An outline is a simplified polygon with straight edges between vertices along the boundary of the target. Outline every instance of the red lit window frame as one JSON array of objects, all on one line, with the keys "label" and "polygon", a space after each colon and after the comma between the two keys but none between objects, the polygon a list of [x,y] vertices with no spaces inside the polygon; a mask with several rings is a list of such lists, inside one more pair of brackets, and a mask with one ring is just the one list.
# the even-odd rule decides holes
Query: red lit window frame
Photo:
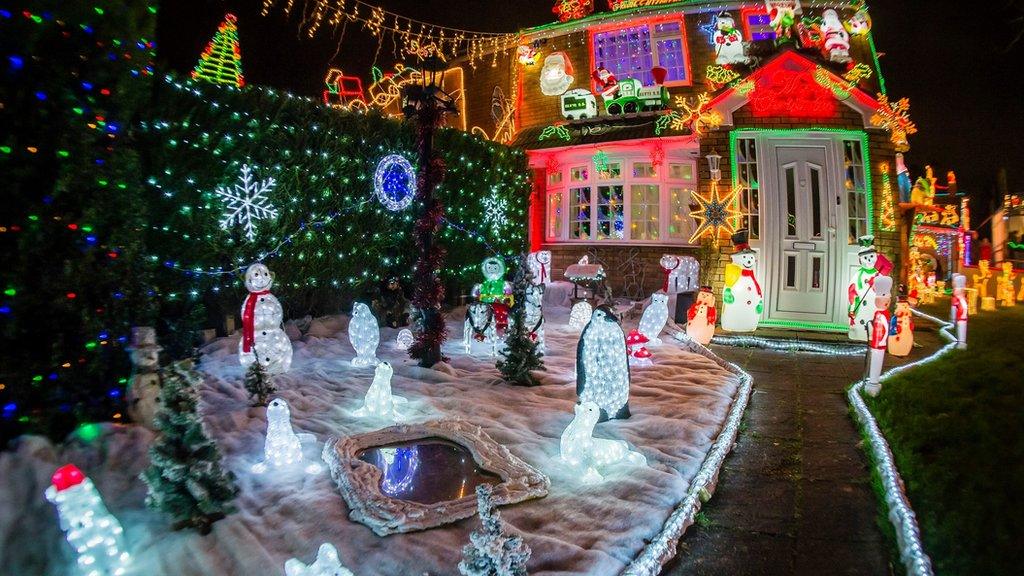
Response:
[{"label": "red lit window frame", "polygon": [[[677,15],[643,17],[600,26],[591,27],[588,31],[588,49],[590,60],[590,70],[596,70],[596,56],[594,50],[594,39],[596,34],[627,28],[631,28],[647,24],[653,43],[654,37],[654,25],[662,23],[676,21],[680,23],[681,37],[686,74],[686,80],[666,81],[664,87],[693,86],[692,63],[684,14],[675,14]],[[595,93],[599,92],[596,83],[591,78],[591,88]],[[657,49],[652,46],[652,51]]]}]

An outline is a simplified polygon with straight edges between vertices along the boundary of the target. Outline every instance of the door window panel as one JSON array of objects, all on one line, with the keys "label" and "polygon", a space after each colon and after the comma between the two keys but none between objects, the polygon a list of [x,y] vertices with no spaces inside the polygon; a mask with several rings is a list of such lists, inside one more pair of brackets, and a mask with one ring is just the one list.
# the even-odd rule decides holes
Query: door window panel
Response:
[{"label": "door window panel", "polygon": [[613,239],[624,239],[624,226],[623,185],[597,186],[597,232],[596,236],[598,240]]},{"label": "door window panel", "polygon": [[631,186],[630,213],[631,231],[630,238],[634,240],[659,240],[660,223],[659,219],[660,211],[660,204],[659,200],[660,192],[658,185],[635,184]]},{"label": "door window panel", "polygon": [[570,238],[580,240],[589,240],[591,237],[591,202],[590,195],[592,190],[588,187],[570,189],[570,215],[571,219]]}]

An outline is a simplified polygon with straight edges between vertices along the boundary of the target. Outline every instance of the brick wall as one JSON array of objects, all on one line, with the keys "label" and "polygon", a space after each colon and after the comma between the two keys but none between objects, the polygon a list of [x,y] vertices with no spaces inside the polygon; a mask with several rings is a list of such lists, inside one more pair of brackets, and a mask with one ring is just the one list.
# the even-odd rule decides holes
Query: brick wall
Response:
[{"label": "brick wall", "polygon": [[608,246],[577,244],[546,244],[543,248],[552,252],[552,279],[565,281],[564,272],[568,266],[576,263],[585,255],[589,254],[591,263],[595,262],[595,250],[597,261],[604,265],[614,297],[622,296],[626,281],[623,276],[625,271],[623,265],[632,257],[636,257],[643,267],[642,296],[646,296],[662,287],[664,279],[663,272],[659,262],[664,254],[697,257],[697,249],[693,247],[673,246]]}]

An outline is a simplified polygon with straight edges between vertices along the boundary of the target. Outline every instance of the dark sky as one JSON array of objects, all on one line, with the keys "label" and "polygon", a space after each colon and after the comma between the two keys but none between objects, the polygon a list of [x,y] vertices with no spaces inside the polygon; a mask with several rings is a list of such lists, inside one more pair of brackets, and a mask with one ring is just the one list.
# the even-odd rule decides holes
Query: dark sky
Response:
[{"label": "dark sky", "polygon": [[[890,97],[911,97],[911,115],[921,131],[910,140],[913,148],[907,159],[912,169],[931,163],[941,176],[950,168],[957,170],[961,189],[990,197],[998,168],[1008,168],[1010,190],[1024,191],[1024,84],[1021,80],[1024,41],[1008,52],[1002,51],[1014,34],[1009,20],[1024,13],[1024,0],[995,0],[973,9],[976,3],[915,0],[877,0],[870,4],[875,36]],[[227,10],[238,15],[244,70],[248,83],[268,85],[307,95],[319,95],[329,63],[368,79],[378,42],[358,26],[350,25],[338,50],[338,40],[323,32],[312,41],[299,32],[295,13],[289,22],[278,8],[266,18],[260,15],[261,0],[166,0],[162,2],[158,43],[162,60],[174,70],[189,72]],[[425,21],[474,30],[504,32],[553,21],[552,0],[379,0],[380,5],[391,11]],[[388,42],[377,57],[382,68],[388,69],[396,60]],[[605,0],[595,0],[599,9],[605,9]],[[297,8],[304,0],[295,0]]]}]

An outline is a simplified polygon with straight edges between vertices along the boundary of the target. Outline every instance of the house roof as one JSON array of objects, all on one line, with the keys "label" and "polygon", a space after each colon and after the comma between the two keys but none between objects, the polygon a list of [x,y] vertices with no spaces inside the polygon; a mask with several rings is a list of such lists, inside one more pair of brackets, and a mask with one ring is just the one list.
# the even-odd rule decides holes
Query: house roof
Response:
[{"label": "house roof", "polygon": [[[536,150],[598,144],[607,142],[676,136],[681,134],[657,134],[656,129],[656,122],[664,113],[645,113],[622,116],[602,116],[584,121],[568,122],[550,126],[540,126],[527,128],[519,132],[514,141],[509,145],[529,150]],[[566,133],[569,139],[553,134],[540,139],[546,130],[552,131],[555,127],[564,128],[563,137]]]}]

